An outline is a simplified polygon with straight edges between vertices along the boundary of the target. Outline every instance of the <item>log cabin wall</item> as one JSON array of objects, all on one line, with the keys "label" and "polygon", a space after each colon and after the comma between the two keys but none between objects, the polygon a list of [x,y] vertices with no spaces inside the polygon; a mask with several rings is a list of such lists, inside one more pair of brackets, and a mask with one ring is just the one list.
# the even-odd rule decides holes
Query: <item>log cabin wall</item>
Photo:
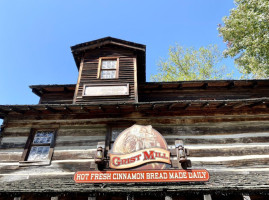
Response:
[{"label": "log cabin wall", "polygon": [[[78,82],[76,90],[75,103],[79,104],[80,103],[92,103],[111,102],[109,103],[116,102],[137,102],[137,94],[135,91],[135,86],[137,82],[135,78],[136,76],[137,55],[132,51],[125,49],[118,48],[112,45],[106,45],[99,49],[95,49],[90,51],[88,50],[84,55],[84,59],[82,59],[80,67],[81,67],[81,75]],[[85,84],[116,84],[119,83],[124,83],[129,84],[129,96],[109,96],[91,97],[83,96],[83,88]],[[98,70],[99,57],[119,57],[119,77],[116,79],[103,79],[97,78]]]},{"label": "log cabin wall", "polygon": [[[118,123],[120,126],[122,119],[99,119],[55,120],[28,120],[25,118],[20,120],[14,119],[10,119],[5,123],[5,127],[1,138],[0,155],[0,182],[4,183],[8,180],[21,178],[22,180],[29,175],[36,178],[43,175],[52,176],[57,172],[57,177],[65,176],[67,175],[71,176],[77,171],[89,170],[93,165],[93,156],[96,150],[96,146],[99,141],[105,141],[109,123]],[[257,120],[257,116],[251,116],[242,118],[233,116],[221,117],[214,116],[205,118],[201,117],[179,117],[162,117],[152,118],[136,117],[132,119],[132,123],[146,125],[150,124],[163,135],[171,149],[173,149],[175,140],[180,139],[184,141],[185,147],[189,149],[191,154],[190,159],[194,169],[202,168],[206,169],[211,173],[216,171],[219,175],[226,173],[250,172],[255,170],[268,172],[269,154],[269,116],[262,116],[263,120]],[[50,128],[57,129],[56,144],[53,155],[51,165],[47,166],[41,166],[19,167],[19,162],[26,142],[32,128],[37,129]]]}]

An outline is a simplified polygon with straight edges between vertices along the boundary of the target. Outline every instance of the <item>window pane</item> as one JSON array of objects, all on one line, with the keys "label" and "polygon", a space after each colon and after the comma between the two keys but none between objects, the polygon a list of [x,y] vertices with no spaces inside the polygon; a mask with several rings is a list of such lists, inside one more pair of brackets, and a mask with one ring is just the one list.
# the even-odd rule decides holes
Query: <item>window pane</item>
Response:
[{"label": "window pane", "polygon": [[124,128],[112,128],[112,136],[111,141],[115,141],[119,134],[124,130],[126,129]]},{"label": "window pane", "polygon": [[116,70],[102,70],[101,73],[101,79],[111,79],[116,78]]},{"label": "window pane", "polygon": [[34,139],[33,144],[50,144],[53,138],[53,132],[51,131],[40,131],[36,133]]},{"label": "window pane", "polygon": [[28,157],[28,161],[33,161],[44,160],[48,159],[49,151],[50,147],[48,146],[33,146],[31,149],[31,150]]},{"label": "window pane", "polygon": [[102,69],[116,69],[116,62],[118,61],[114,60],[102,60]]}]

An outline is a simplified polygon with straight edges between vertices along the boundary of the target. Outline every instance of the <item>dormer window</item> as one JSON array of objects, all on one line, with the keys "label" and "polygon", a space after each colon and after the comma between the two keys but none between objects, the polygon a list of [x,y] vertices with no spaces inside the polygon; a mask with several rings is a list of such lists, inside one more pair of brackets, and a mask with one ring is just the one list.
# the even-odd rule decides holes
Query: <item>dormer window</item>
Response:
[{"label": "dormer window", "polygon": [[98,76],[98,78],[103,79],[114,79],[118,78],[119,64],[119,58],[111,57],[101,57],[103,58],[99,58]]}]

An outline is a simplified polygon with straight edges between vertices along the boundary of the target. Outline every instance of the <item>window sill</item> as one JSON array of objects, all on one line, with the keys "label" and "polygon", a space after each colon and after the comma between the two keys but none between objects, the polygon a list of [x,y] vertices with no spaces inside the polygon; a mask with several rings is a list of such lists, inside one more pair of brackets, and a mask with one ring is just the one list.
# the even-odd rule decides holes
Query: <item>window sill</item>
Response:
[{"label": "window sill", "polygon": [[51,161],[49,160],[45,160],[47,161],[20,161],[19,163],[19,167],[30,166],[47,166],[51,164]]}]

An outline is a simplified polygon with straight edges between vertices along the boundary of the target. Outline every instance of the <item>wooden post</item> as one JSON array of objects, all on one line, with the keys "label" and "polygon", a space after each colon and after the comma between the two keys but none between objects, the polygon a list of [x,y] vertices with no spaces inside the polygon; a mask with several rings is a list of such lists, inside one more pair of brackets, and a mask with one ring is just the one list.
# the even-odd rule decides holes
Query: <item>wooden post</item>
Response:
[{"label": "wooden post", "polygon": [[51,200],[58,200],[59,199],[58,196],[54,196],[56,197],[51,197]]},{"label": "wooden post", "polygon": [[96,200],[96,197],[88,197],[88,200]]},{"label": "wooden post", "polygon": [[21,197],[14,197],[14,200],[21,200]]},{"label": "wooden post", "polygon": [[165,200],[172,200],[172,197],[167,195],[165,196]]},{"label": "wooden post", "polygon": [[251,199],[249,195],[243,195],[243,200],[251,200]]},{"label": "wooden post", "polygon": [[212,200],[211,195],[209,194],[205,195],[204,196],[204,200]]}]

